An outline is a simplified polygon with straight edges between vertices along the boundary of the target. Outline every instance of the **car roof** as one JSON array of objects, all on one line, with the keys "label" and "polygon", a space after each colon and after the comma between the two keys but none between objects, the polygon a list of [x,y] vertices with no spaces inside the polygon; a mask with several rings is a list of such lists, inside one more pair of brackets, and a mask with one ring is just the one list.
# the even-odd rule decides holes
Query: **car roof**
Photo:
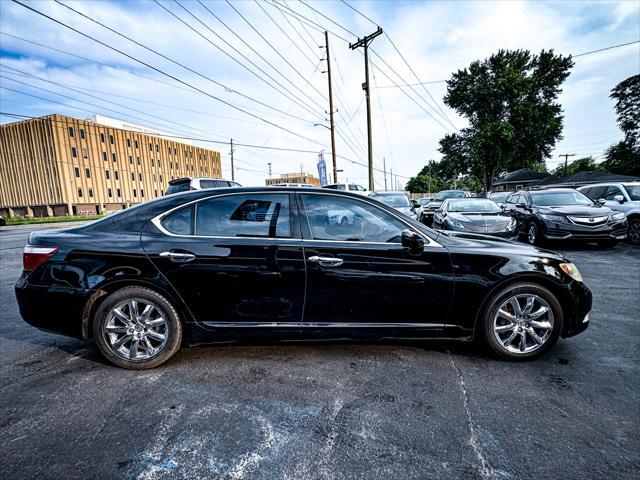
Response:
[{"label": "car roof", "polygon": [[574,192],[577,190],[573,188],[548,188],[550,189],[529,190],[530,191],[522,190],[517,193],[528,193],[534,195],[534,194],[545,193],[554,192],[565,193]]},{"label": "car roof", "polygon": [[616,181],[612,182],[602,182],[593,184],[589,184],[579,187],[578,190],[591,187],[609,186],[613,185],[634,186],[640,186],[640,182],[636,181],[624,182],[626,181],[622,181],[614,182]]},{"label": "car roof", "polygon": [[374,191],[376,192],[372,192],[370,196],[383,195],[392,195],[390,194],[397,195],[399,194],[406,195],[406,192],[402,191],[384,191],[380,192],[378,191]]}]

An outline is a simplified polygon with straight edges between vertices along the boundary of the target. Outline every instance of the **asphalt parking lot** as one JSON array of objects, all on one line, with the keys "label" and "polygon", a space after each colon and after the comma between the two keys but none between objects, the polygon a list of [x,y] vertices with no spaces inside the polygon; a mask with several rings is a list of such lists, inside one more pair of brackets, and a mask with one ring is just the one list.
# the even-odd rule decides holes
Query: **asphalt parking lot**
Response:
[{"label": "asphalt parking lot", "polygon": [[32,227],[0,229],[0,468],[3,478],[88,479],[138,478],[305,479],[568,479],[637,478],[640,462],[640,249],[624,244],[603,251],[593,246],[556,246],[578,265],[595,298],[590,327],[584,334],[560,342],[542,359],[526,363],[509,363],[493,359],[475,346],[439,342],[382,344],[363,343],[287,345],[272,344],[187,348],[157,370],[137,372],[118,369],[103,361],[92,344],[41,332],[20,320],[12,288],[21,270],[22,248]]}]

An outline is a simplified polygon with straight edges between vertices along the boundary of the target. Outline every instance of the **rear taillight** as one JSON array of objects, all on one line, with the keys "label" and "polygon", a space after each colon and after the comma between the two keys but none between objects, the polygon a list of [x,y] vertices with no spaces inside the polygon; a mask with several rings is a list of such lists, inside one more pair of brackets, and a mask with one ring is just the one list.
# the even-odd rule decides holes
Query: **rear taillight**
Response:
[{"label": "rear taillight", "polygon": [[30,245],[26,245],[23,254],[23,266],[25,270],[32,271],[53,256],[58,251],[57,247],[36,246]]}]

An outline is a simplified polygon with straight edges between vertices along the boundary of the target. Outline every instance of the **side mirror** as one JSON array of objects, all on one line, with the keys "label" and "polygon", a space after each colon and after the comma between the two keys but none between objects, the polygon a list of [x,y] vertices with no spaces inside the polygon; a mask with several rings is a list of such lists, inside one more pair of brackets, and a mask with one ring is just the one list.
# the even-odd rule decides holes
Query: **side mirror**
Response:
[{"label": "side mirror", "polygon": [[620,203],[621,204],[625,202],[625,198],[620,194],[614,196],[614,200]]},{"label": "side mirror", "polygon": [[602,205],[602,206],[606,204],[606,200],[604,198],[600,198],[597,200],[597,204]]},{"label": "side mirror", "polygon": [[520,202],[520,203],[515,204],[516,208],[521,208],[523,209],[527,207],[528,206],[524,203]]},{"label": "side mirror", "polygon": [[403,231],[401,236],[402,246],[407,248],[410,253],[416,255],[423,253],[424,249],[424,239],[419,235],[417,233],[407,229]]},{"label": "side mirror", "polygon": [[419,203],[415,200],[411,200],[411,203],[414,208],[418,208],[420,207]]}]

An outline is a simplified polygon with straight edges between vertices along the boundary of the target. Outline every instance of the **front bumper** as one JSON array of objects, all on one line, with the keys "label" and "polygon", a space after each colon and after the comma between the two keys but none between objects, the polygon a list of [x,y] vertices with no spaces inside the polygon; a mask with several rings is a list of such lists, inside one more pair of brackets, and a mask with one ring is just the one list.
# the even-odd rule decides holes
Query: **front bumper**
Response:
[{"label": "front bumper", "polygon": [[544,238],[548,240],[570,240],[570,239],[587,241],[608,240],[622,240],[626,238],[628,228],[626,220],[613,224],[609,223],[594,227],[585,226],[568,223],[546,222],[543,234]]},{"label": "front bumper", "polygon": [[565,301],[562,305],[565,316],[563,330],[561,336],[564,338],[574,336],[586,330],[589,326],[589,316],[592,306],[592,292],[581,282],[573,281],[569,288],[569,300]]}]

